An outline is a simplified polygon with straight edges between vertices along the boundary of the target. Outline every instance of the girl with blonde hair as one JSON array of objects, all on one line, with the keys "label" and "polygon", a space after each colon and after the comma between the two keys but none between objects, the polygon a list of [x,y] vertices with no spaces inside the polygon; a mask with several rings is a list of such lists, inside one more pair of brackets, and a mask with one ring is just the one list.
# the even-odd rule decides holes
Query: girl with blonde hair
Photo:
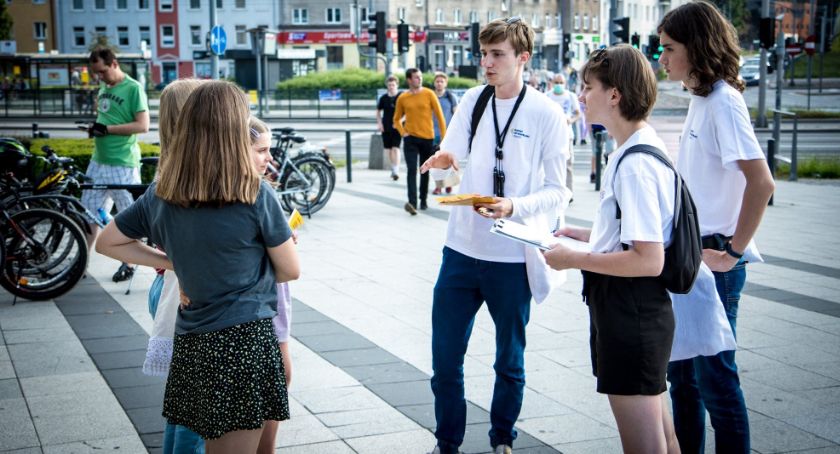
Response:
[{"label": "girl with blonde hair", "polygon": [[[276,314],[276,283],[297,279],[301,271],[292,235],[273,188],[262,180],[253,162],[248,121],[249,107],[245,94],[231,82],[209,81],[196,88],[184,106],[158,182],[107,227],[96,247],[99,253],[145,265],[176,270],[181,287],[192,302],[178,312],[171,366],[165,394],[163,415],[170,423],[184,425],[205,438],[207,449],[213,453],[256,452],[266,422],[289,419],[288,400],[281,357],[270,319]],[[151,248],[137,240],[146,237],[165,248],[166,254]]]}]

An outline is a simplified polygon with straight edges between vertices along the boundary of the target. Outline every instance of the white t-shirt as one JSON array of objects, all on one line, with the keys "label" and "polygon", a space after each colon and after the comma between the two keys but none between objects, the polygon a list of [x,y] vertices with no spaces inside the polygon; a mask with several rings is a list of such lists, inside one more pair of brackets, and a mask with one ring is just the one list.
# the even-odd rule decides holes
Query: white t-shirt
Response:
[{"label": "white t-shirt", "polygon": [[[528,87],[526,94],[510,125],[504,144],[502,164],[505,175],[504,195],[512,199],[514,206],[513,219],[527,223],[529,217],[541,213],[553,216],[564,207],[568,196],[565,191],[565,162],[569,154],[566,118],[560,108],[535,89]],[[471,121],[474,104],[485,86],[479,86],[465,92],[441,144],[441,149],[453,153],[459,161],[467,159],[459,192],[493,195],[493,170],[496,164],[494,151],[496,146],[495,129],[493,125],[492,100],[488,102],[472,143],[472,151],[468,154]],[[489,261],[511,263],[526,262],[525,246],[489,232],[494,221],[475,214],[471,207],[454,206],[450,215],[445,245],[472,258]],[[495,99],[499,132],[503,130],[516,101],[516,97],[509,99]],[[535,180],[539,189],[533,191]],[[553,227],[546,226],[547,233]]]},{"label": "white t-shirt", "polygon": [[[567,117],[572,117],[575,111],[579,109],[579,102],[574,93],[566,89],[562,94],[558,95],[551,91],[547,92],[546,96],[551,100],[559,105]],[[569,124],[568,127],[571,132],[572,125]],[[570,140],[574,137],[570,136]]]},{"label": "white t-shirt", "polygon": [[677,167],[687,184],[697,208],[701,235],[719,233],[729,236],[734,234],[741,207],[746,180],[737,164],[739,160],[766,159],[754,134],[745,102],[741,93],[720,79],[714,86],[713,91],[706,97],[692,95],[680,142],[680,149],[677,161]]},{"label": "white t-shirt", "polygon": [[[621,251],[621,242],[632,247],[633,241],[660,242],[665,248],[669,244],[673,227],[673,215],[675,204],[675,173],[655,157],[642,153],[631,154],[623,161],[616,176],[616,165],[626,149],[637,144],[645,144],[654,146],[667,154],[667,149],[652,127],[646,126],[635,133],[611,155],[604,176],[600,197],[600,203],[590,238],[593,252],[607,253]],[[616,199],[621,207],[621,219],[616,219]]]}]

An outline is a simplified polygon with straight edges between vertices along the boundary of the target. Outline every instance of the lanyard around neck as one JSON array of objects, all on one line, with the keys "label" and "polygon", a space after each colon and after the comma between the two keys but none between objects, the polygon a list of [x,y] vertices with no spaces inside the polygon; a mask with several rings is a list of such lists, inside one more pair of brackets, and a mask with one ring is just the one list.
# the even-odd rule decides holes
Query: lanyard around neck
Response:
[{"label": "lanyard around neck", "polygon": [[501,155],[504,141],[513,118],[525,96],[527,89],[527,85],[523,83],[523,86],[514,105],[506,124],[500,134],[497,116],[497,112],[495,100],[495,94],[492,96],[491,101],[496,139],[496,151],[497,155]]}]

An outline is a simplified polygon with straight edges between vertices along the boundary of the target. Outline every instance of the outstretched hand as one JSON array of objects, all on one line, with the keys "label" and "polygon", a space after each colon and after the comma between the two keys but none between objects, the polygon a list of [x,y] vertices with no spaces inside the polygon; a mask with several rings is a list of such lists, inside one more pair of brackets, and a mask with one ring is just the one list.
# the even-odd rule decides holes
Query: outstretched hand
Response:
[{"label": "outstretched hand", "polygon": [[430,168],[445,169],[452,167],[457,172],[459,169],[457,161],[452,153],[440,150],[439,150],[422,164],[420,168],[420,172],[423,173],[427,172]]}]

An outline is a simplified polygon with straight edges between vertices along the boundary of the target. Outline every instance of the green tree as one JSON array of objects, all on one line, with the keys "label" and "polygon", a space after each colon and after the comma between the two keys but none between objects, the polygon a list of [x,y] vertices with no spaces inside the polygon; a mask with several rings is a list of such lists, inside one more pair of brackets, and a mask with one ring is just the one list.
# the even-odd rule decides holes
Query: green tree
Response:
[{"label": "green tree", "polygon": [[745,0],[716,0],[715,3],[719,9],[729,20],[735,28],[740,40],[744,40],[748,36],[750,31],[749,14],[746,7]]},{"label": "green tree", "polygon": [[117,46],[111,43],[107,35],[99,34],[95,32],[91,34],[91,43],[87,50],[92,51],[95,49],[101,47],[110,48],[116,55],[118,52]]},{"label": "green tree", "polygon": [[0,40],[9,40],[12,38],[12,34],[13,20],[11,16],[8,11],[8,6],[6,1],[0,1]]}]

